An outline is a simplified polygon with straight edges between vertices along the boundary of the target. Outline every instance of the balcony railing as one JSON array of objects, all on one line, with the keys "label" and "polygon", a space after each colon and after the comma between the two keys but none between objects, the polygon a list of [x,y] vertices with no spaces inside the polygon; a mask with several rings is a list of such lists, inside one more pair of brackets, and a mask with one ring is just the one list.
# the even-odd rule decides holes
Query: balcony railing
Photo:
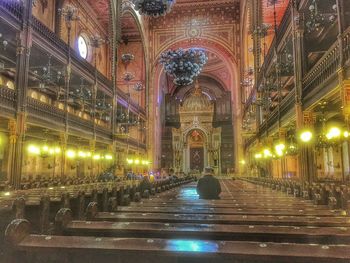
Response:
[{"label": "balcony railing", "polygon": [[49,104],[41,102],[39,100],[28,97],[27,100],[28,113],[34,117],[49,121],[53,121],[58,124],[62,124],[62,126],[65,122],[65,115],[63,111]]},{"label": "balcony railing", "polygon": [[68,116],[68,125],[70,128],[74,128],[80,130],[82,130],[86,132],[93,133],[93,123],[92,121],[83,119],[76,115],[72,113],[69,113]]},{"label": "balcony railing", "polygon": [[3,86],[0,86],[0,108],[6,108],[6,109],[11,111],[15,111],[16,103],[16,92],[13,90]]},{"label": "balcony railing", "polygon": [[[36,99],[28,97],[27,99],[28,111],[29,115],[34,118],[52,122],[53,121],[57,124],[64,126],[65,122],[65,112],[50,104],[44,103]],[[93,133],[93,121],[84,119],[78,116],[73,113],[68,113],[68,123],[69,127],[80,130],[89,131],[87,132]],[[96,132],[99,136],[110,139],[112,136],[111,129],[107,127],[99,126],[101,125],[96,125]],[[3,94],[2,89],[0,89],[0,100],[3,96],[1,95]],[[5,96],[9,98],[9,95]],[[15,100],[15,96],[13,95]]]},{"label": "balcony railing", "polygon": [[97,136],[101,136],[100,137],[112,139],[112,132],[111,128],[104,127],[100,126],[97,125],[96,127],[95,125],[96,131]]},{"label": "balcony railing", "polygon": [[0,7],[4,9],[10,14],[14,17],[19,21],[21,21],[23,16],[22,17],[23,11],[23,6],[21,2],[22,1],[5,0],[1,0],[0,3]]},{"label": "balcony railing", "polygon": [[305,76],[303,82],[303,93],[308,94],[309,92],[325,83],[336,73],[339,68],[340,62],[339,42],[337,40],[331,47]]},{"label": "balcony railing", "polygon": [[343,52],[344,60],[347,61],[350,59],[350,26],[344,33],[342,38],[343,44]]},{"label": "balcony railing", "polygon": [[350,58],[350,26],[343,34],[342,38],[343,50],[341,50],[338,39],[329,49],[319,60],[305,76],[303,82],[303,94],[307,94],[313,90],[320,87],[324,85],[331,79],[337,76],[338,71],[342,65],[340,59],[342,53],[344,57],[344,62],[347,62]]},{"label": "balcony railing", "polygon": [[[259,127],[259,129],[258,136],[262,136],[267,130],[268,129],[276,123],[279,119],[280,118],[286,114],[292,109],[295,103],[295,90],[293,90],[281,101],[280,110],[280,115],[279,117],[278,111],[278,107],[275,108],[269,115],[268,120],[265,120]],[[267,123],[269,124],[267,127]]]}]

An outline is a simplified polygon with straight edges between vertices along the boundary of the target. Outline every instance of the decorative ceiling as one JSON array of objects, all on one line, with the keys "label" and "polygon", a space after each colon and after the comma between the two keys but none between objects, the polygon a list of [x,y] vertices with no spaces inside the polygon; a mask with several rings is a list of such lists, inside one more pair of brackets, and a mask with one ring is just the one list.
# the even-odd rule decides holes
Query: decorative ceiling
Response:
[{"label": "decorative ceiling", "polygon": [[232,4],[237,3],[239,3],[239,0],[194,0],[177,0],[175,5],[173,6],[176,8],[193,7],[200,7],[217,6],[215,7],[224,6],[232,6]]},{"label": "decorative ceiling", "polygon": [[107,25],[108,25],[110,17],[109,14],[109,0],[86,0],[87,2],[92,8],[96,13],[99,21],[106,26]]},{"label": "decorative ceiling", "polygon": [[262,0],[262,6],[263,22],[272,26],[272,30],[274,27],[274,13],[276,10],[276,21],[278,26],[281,21],[282,19],[286,9],[288,5],[289,0],[276,0],[275,9],[272,0]]},{"label": "decorative ceiling", "polygon": [[122,39],[130,42],[131,41],[141,41],[141,35],[136,23],[135,20],[130,13],[125,13],[121,18],[121,27]]}]

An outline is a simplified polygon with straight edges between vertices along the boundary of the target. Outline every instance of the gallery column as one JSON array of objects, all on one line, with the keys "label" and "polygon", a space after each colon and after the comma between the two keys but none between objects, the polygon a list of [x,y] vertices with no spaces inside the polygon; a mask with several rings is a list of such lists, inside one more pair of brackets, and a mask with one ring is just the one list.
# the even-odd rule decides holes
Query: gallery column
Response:
[{"label": "gallery column", "polygon": [[17,36],[16,69],[15,83],[17,99],[16,108],[16,115],[14,120],[10,120],[9,124],[10,136],[10,151],[8,164],[10,183],[17,190],[20,186],[22,170],[22,164],[24,148],[25,130],[26,117],[27,99],[28,77],[30,53],[32,42],[32,31],[31,27],[32,13],[32,0],[23,1],[23,12],[22,29]]}]

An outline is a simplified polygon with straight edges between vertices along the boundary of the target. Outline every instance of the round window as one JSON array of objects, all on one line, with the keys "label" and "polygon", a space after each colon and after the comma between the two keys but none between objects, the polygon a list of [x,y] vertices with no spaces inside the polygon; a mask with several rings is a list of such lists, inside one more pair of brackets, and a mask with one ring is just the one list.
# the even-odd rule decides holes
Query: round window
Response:
[{"label": "round window", "polygon": [[79,36],[78,41],[78,48],[80,56],[84,59],[87,59],[88,53],[88,46],[86,41],[84,37],[83,36]]}]

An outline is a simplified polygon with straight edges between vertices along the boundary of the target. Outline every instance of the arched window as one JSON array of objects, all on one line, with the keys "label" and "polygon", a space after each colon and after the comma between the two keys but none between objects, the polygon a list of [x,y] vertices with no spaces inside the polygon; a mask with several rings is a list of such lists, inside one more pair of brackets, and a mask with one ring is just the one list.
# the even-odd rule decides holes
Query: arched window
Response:
[{"label": "arched window", "polygon": [[60,110],[64,110],[64,104],[62,103],[60,103],[59,102],[58,107]]},{"label": "arched window", "polygon": [[79,54],[83,59],[87,59],[88,55],[88,45],[86,39],[83,35],[80,35],[78,38],[78,48]]},{"label": "arched window", "polygon": [[36,99],[38,99],[38,94],[36,92],[32,92],[31,94],[31,98]]},{"label": "arched window", "polygon": [[45,95],[41,95],[40,97],[40,101],[46,103],[47,103],[47,99]]},{"label": "arched window", "polygon": [[14,82],[13,82],[9,80],[9,82],[8,80],[6,84],[7,88],[14,90],[15,89]]}]

